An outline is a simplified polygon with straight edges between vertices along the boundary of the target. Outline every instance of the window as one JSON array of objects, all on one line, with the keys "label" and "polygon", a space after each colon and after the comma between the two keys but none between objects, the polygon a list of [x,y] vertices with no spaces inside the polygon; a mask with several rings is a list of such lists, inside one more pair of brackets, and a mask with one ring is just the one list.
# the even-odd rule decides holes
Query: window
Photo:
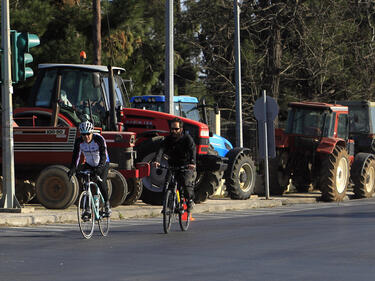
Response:
[{"label": "window", "polygon": [[54,70],[53,71],[49,71],[45,72],[40,84],[39,90],[36,97],[35,106],[48,107],[52,106],[51,105],[51,100],[54,89],[55,81],[57,72],[58,71]]},{"label": "window", "polygon": [[338,138],[347,139],[348,137],[348,116],[345,114],[340,114],[338,118],[337,135]]}]

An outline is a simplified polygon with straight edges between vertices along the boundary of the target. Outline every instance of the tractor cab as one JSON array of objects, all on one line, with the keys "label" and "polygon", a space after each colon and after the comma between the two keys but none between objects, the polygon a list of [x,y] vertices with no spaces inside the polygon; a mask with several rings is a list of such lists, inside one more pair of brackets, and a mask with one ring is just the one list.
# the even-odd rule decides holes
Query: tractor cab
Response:
[{"label": "tractor cab", "polygon": [[350,138],[354,139],[355,143],[355,147],[356,153],[363,152],[371,153],[375,153],[375,102],[365,101],[340,101],[339,103],[343,105],[348,106],[349,112],[350,123],[349,127],[350,133]]},{"label": "tractor cab", "polygon": [[[39,125],[50,125],[51,121],[51,114],[49,109],[53,108],[58,105],[61,117],[59,123],[68,120],[72,125],[76,125],[84,120],[92,120],[95,126],[105,129],[110,127],[110,122],[109,118],[111,105],[110,88],[110,75],[107,67],[94,65],[56,64],[40,64],[39,69],[38,78],[32,89],[29,105],[34,109],[32,110],[23,109],[17,111],[16,116],[25,125],[32,120]],[[114,101],[116,108],[126,105],[125,104],[124,98],[126,89],[120,74],[124,72],[124,69],[117,67],[113,67],[115,101]],[[34,119],[28,118],[30,114],[33,115]],[[40,108],[39,113],[34,108]]]},{"label": "tractor cab", "polygon": [[313,102],[291,102],[289,106],[287,126],[285,131],[280,130],[276,130],[276,146],[280,148],[287,148],[293,151],[317,150],[322,152],[331,153],[337,142],[345,146],[351,146],[351,142],[349,139],[349,127],[348,108],[345,106]]}]

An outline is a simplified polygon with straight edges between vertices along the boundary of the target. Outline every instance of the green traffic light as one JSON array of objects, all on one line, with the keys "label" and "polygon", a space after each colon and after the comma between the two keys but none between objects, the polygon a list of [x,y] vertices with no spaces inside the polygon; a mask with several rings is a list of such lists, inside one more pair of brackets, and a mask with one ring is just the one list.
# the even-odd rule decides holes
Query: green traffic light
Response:
[{"label": "green traffic light", "polygon": [[17,83],[20,81],[24,81],[28,78],[34,76],[33,70],[29,67],[25,66],[29,63],[33,61],[32,55],[28,53],[31,48],[39,45],[40,43],[39,37],[37,35],[26,32],[21,33],[13,30],[11,30],[11,40],[12,62],[12,82]]}]

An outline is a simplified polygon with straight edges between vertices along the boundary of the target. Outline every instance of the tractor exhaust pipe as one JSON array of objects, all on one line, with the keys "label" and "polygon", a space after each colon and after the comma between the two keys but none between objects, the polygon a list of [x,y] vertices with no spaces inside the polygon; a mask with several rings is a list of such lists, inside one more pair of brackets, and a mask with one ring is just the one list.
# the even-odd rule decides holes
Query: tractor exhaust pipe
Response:
[{"label": "tractor exhaust pipe", "polygon": [[116,105],[116,96],[114,84],[114,80],[112,67],[109,64],[108,68],[109,74],[109,86],[110,110],[110,119],[109,124],[112,131],[116,131],[117,129],[117,124]]}]

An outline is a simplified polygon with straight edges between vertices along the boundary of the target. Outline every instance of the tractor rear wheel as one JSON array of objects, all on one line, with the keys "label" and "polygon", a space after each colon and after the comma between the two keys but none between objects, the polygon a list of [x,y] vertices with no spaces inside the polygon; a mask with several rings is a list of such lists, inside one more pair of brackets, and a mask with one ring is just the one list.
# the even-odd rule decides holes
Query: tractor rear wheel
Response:
[{"label": "tractor rear wheel", "polygon": [[[157,173],[158,171],[151,163],[155,160],[156,154],[159,149],[161,143],[164,137],[154,137],[141,143],[137,148],[138,162],[145,162],[150,163],[150,176],[142,178],[143,189],[141,199],[144,203],[154,205],[162,205],[163,199],[163,190],[165,183],[165,176],[167,172],[164,168],[161,174]],[[163,157],[160,163],[167,166],[167,162]]]},{"label": "tractor rear wheel", "polygon": [[18,201],[21,205],[26,204],[32,200],[36,195],[35,187],[35,183],[33,183],[27,180],[20,179],[16,179],[15,184],[15,193]]},{"label": "tractor rear wheel", "polygon": [[346,148],[336,146],[332,154],[325,156],[322,162],[321,170],[319,180],[319,186],[321,190],[322,194],[322,201],[342,201],[345,197],[347,188],[349,181],[349,156]]},{"label": "tractor rear wheel", "polygon": [[67,167],[59,165],[54,165],[46,168],[42,170],[36,181],[36,194],[39,201],[44,207],[51,209],[63,209],[67,208],[75,202],[78,196],[79,188],[79,184],[77,178],[73,175],[71,181],[69,179],[67,173],[69,170]]},{"label": "tractor rear wheel", "polygon": [[111,182],[112,188],[112,193],[110,197],[110,203],[111,207],[116,207],[122,204],[124,201],[128,193],[128,187],[127,182],[125,178],[119,171],[112,169],[110,169],[109,173],[109,177]]},{"label": "tractor rear wheel", "polygon": [[354,185],[354,189],[355,197],[358,198],[371,198],[374,192],[375,182],[375,159],[371,158],[367,158],[366,162],[364,164],[363,168],[361,169],[361,173],[358,178],[353,178]]},{"label": "tractor rear wheel", "polygon": [[194,202],[196,203],[200,203],[206,201],[210,195],[213,195],[217,190],[219,186],[224,173],[225,172],[219,172],[205,171],[203,172],[198,172],[197,175],[194,190]]},{"label": "tractor rear wheel", "polygon": [[[201,171],[197,170],[197,176],[195,181],[194,194],[194,202],[199,203],[203,202],[207,200],[209,196],[213,195],[218,189],[222,180],[224,173],[223,171]],[[211,147],[208,147],[208,155],[218,155],[218,152]]]},{"label": "tractor rear wheel", "polygon": [[249,198],[254,191],[256,176],[256,171],[254,163],[249,155],[241,152],[241,153],[234,162],[232,171],[229,176],[225,179],[226,189],[231,199],[237,199],[244,200]]},{"label": "tractor rear wheel", "polygon": [[128,189],[128,194],[124,202],[123,201],[123,205],[131,205],[135,203],[141,196],[143,189],[142,181],[141,179],[133,178],[129,178],[127,179]]},{"label": "tractor rear wheel", "polygon": [[288,151],[278,151],[276,158],[269,160],[269,185],[271,195],[282,195],[286,191],[289,184],[290,174],[286,169],[288,161]]},{"label": "tractor rear wheel", "polygon": [[[153,205],[163,205],[163,189],[165,185],[165,177],[168,170],[162,169],[157,169],[151,164],[150,176],[142,178],[143,187],[143,191],[141,196],[142,202]],[[209,196],[215,193],[218,188],[224,173],[222,172],[213,172],[209,171],[201,172],[198,171],[198,173],[194,190],[195,192],[195,197],[194,201],[197,203],[205,201]],[[150,163],[155,161],[156,154],[164,137],[155,137],[143,142],[137,148],[138,157],[140,162],[145,162]],[[161,164],[168,167],[168,161],[164,158],[161,159]],[[208,154],[217,155],[216,151],[209,148]]]}]

